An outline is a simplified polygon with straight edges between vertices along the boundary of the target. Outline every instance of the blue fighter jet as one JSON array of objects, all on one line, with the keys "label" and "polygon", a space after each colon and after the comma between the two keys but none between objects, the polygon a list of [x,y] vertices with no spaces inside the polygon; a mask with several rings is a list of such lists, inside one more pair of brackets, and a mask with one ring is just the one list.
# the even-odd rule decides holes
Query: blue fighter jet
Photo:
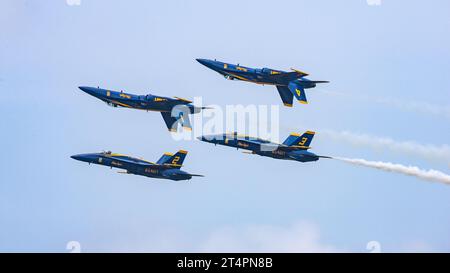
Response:
[{"label": "blue fighter jet", "polygon": [[181,180],[188,180],[195,176],[203,177],[203,175],[191,174],[181,170],[180,169],[188,151],[180,150],[176,154],[166,153],[155,163],[121,154],[113,153],[109,151],[108,152],[81,154],[71,156],[73,159],[89,163],[96,164],[123,169],[126,171],[120,173],[140,175],[155,178],[167,179],[176,181]]},{"label": "blue fighter jet", "polygon": [[271,157],[277,159],[291,160],[303,162],[317,161],[320,158],[332,158],[327,156],[320,156],[307,151],[315,133],[316,132],[308,131],[301,135],[292,132],[289,137],[281,144],[274,143],[267,140],[236,134],[238,133],[211,135],[198,137],[199,140],[215,144],[233,147],[239,149],[251,150],[250,154],[258,154],[256,155]]},{"label": "blue fighter jet", "polygon": [[305,78],[308,74],[298,70],[292,69],[292,72],[288,72],[266,68],[258,69],[260,68],[253,68],[221,62],[220,61],[204,59],[195,59],[200,63],[224,76],[226,79],[233,80],[240,80],[265,85],[275,85],[285,106],[292,107],[293,103],[293,95],[300,103],[307,104],[307,101],[304,89],[315,88],[317,83],[328,83],[328,81],[313,81]]},{"label": "blue fighter jet", "polygon": [[92,87],[80,86],[79,88],[83,91],[105,102],[109,105],[115,107],[123,107],[148,111],[155,111],[160,112],[165,122],[168,129],[173,132],[177,132],[178,124],[180,124],[186,129],[191,130],[191,125],[189,119],[189,114],[199,113],[203,109],[207,109],[207,107],[198,107],[193,105],[192,101],[176,97],[172,98],[154,95],[150,94],[146,95],[137,95],[115,91]]}]

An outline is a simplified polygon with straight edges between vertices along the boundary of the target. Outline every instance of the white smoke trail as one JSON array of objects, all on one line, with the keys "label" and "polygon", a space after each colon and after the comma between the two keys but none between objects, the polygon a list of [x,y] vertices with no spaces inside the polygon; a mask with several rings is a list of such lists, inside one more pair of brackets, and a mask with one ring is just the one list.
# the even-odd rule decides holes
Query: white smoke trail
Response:
[{"label": "white smoke trail", "polygon": [[335,159],[343,161],[351,164],[369,167],[391,172],[394,172],[416,177],[425,180],[436,182],[440,182],[445,184],[450,185],[450,176],[442,172],[433,169],[427,170],[423,170],[417,167],[413,166],[405,166],[400,164],[396,164],[388,162],[374,161],[368,161],[364,159],[357,159],[338,157],[332,157]]},{"label": "white smoke trail", "polygon": [[344,141],[353,145],[371,147],[372,149],[379,150],[385,149],[402,154],[419,156],[431,160],[442,160],[450,163],[450,146],[446,144],[442,145],[423,144],[413,141],[396,141],[390,138],[374,136],[366,134],[359,134],[346,131],[321,130],[321,135],[340,142]]}]

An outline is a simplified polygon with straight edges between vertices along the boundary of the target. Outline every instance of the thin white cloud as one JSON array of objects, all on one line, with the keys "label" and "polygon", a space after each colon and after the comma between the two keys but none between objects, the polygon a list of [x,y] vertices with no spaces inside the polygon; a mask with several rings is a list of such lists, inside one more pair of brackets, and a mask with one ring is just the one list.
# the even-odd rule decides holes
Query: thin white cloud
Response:
[{"label": "thin white cloud", "polygon": [[[153,230],[149,233],[133,237],[115,238],[94,251],[137,252],[199,252],[203,253],[216,252],[316,252],[343,252],[331,244],[326,243],[321,240],[319,227],[310,221],[298,221],[290,225],[263,225],[229,226],[217,228],[207,232],[192,234],[190,232],[179,227],[175,228],[168,228]],[[84,246],[84,251],[91,251]],[[361,251],[365,251],[362,245]]]},{"label": "thin white cloud", "polygon": [[202,252],[338,252],[337,248],[331,245],[323,243],[320,239],[320,232],[318,226],[306,221],[302,221],[287,227],[259,225],[249,226],[242,228],[223,228],[213,232],[202,245],[199,250]]},{"label": "thin white cloud", "polygon": [[408,242],[408,243],[404,245],[400,251],[403,252],[421,253],[426,252],[436,252],[436,250],[428,243],[424,241],[420,240],[416,240],[414,241]]},{"label": "thin white cloud", "polygon": [[321,91],[324,93],[336,96],[340,96],[353,99],[355,100],[364,101],[372,103],[377,103],[407,111],[426,114],[433,115],[450,119],[450,105],[444,105],[434,104],[423,101],[412,101],[403,99],[399,99],[390,97],[374,97],[358,94],[354,94],[332,91]]}]

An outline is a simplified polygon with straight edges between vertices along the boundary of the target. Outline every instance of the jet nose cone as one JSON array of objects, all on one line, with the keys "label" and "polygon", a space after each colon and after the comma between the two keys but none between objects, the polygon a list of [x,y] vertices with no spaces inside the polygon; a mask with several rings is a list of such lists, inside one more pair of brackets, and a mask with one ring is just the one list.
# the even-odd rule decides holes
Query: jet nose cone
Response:
[{"label": "jet nose cone", "polygon": [[200,140],[201,141],[202,141],[210,143],[218,143],[218,142],[215,136],[211,135],[202,135],[204,136],[200,136],[196,138]]},{"label": "jet nose cone", "polygon": [[90,87],[83,86],[79,86],[78,88],[83,91],[86,92],[88,92],[89,88]]},{"label": "jet nose cone", "polygon": [[206,65],[206,64],[208,60],[199,58],[197,58],[196,61],[197,61],[201,64]]},{"label": "jet nose cone", "polygon": [[94,96],[99,93],[98,90],[98,88],[89,87],[85,86],[79,86],[78,88],[83,91],[87,93],[87,94],[94,95]]},{"label": "jet nose cone", "polygon": [[78,154],[76,155],[72,155],[71,158],[76,160],[90,163],[94,161],[95,159],[95,155],[93,154]]},{"label": "jet nose cone", "polygon": [[211,60],[205,59],[196,59],[199,63],[209,68],[213,69],[217,68],[217,62]]},{"label": "jet nose cone", "polygon": [[72,155],[71,158],[76,160],[83,161],[84,158],[83,155]]},{"label": "jet nose cone", "polygon": [[198,140],[206,142],[212,142],[213,139],[207,136],[200,136],[196,138],[198,139]]}]

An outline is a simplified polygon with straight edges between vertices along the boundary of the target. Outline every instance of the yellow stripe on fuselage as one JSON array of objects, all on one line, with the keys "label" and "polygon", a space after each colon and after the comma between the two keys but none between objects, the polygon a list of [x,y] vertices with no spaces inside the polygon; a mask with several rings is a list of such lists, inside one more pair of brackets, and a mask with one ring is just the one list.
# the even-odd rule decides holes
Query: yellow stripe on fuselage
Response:
[{"label": "yellow stripe on fuselage", "polygon": [[119,102],[114,100],[110,100],[110,102],[114,103],[121,106],[129,108],[135,108],[127,104]]},{"label": "yellow stripe on fuselage", "polygon": [[116,153],[112,153],[108,156],[113,157],[124,157],[135,160],[139,161],[143,161],[151,164],[155,164],[155,163],[148,161],[144,159],[135,158],[127,155]]},{"label": "yellow stripe on fuselage", "polygon": [[263,82],[259,82],[254,80],[251,80],[241,76],[235,74],[230,72],[225,72],[228,74],[240,80],[254,83],[258,84],[275,85],[274,83]]},{"label": "yellow stripe on fuselage", "polygon": [[133,109],[146,111],[159,112],[168,112],[163,110],[148,109],[135,107],[124,103],[119,102],[115,100],[109,100],[110,103],[112,103],[128,108]]}]

